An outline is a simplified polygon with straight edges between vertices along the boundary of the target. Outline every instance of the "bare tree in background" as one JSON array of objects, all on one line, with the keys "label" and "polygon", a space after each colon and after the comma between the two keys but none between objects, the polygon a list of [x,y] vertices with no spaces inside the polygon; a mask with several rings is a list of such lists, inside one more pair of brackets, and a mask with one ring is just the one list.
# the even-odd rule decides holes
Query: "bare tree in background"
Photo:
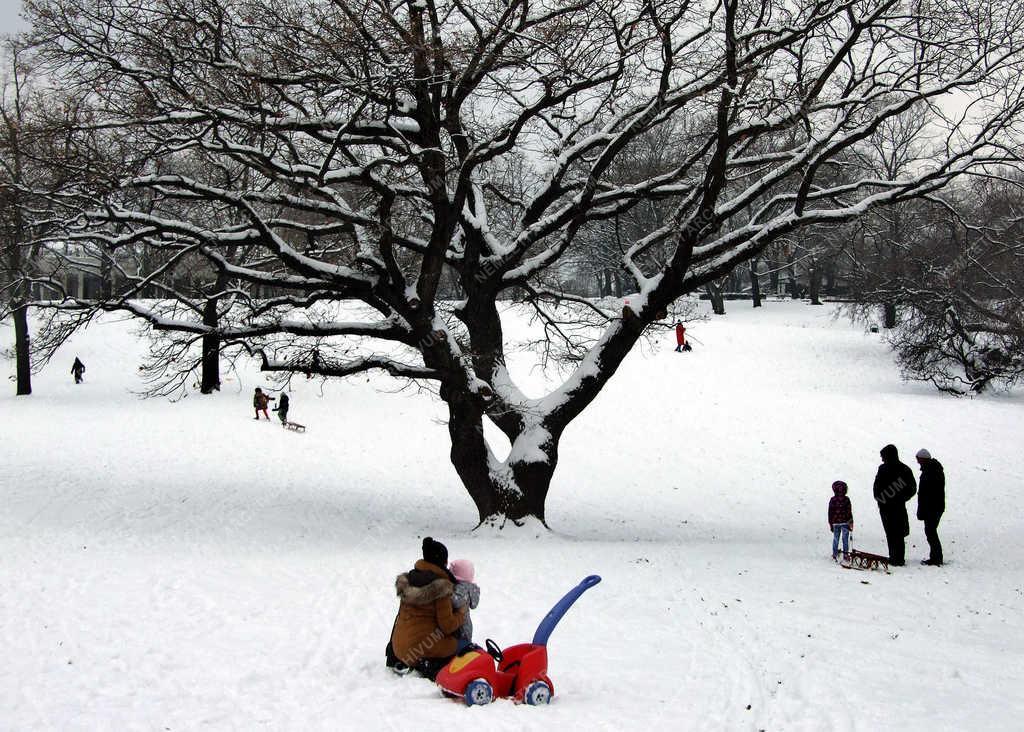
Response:
[{"label": "bare tree in background", "polygon": [[1009,386],[1024,375],[1024,188],[1020,181],[1011,179],[989,180],[951,192],[942,203],[918,209],[916,230],[903,240],[902,275],[898,282],[884,281],[856,308],[861,316],[868,319],[872,303],[882,300],[901,303],[902,321],[888,334],[905,377],[930,382],[943,391],[956,394],[979,393],[994,385]]},{"label": "bare tree in background", "polygon": [[59,222],[71,213],[84,188],[92,186],[93,194],[97,191],[88,155],[82,156],[78,142],[69,133],[73,122],[82,121],[78,103],[39,80],[45,75],[36,72],[32,50],[22,40],[9,38],[2,41],[0,80],[0,319],[12,317],[15,337],[14,348],[16,395],[29,395],[32,391],[32,374],[40,369],[74,330],[89,318],[86,313],[62,314],[41,311],[35,338],[30,338],[29,311],[35,301],[65,295],[65,281],[74,275],[67,266],[73,258],[53,256],[53,247],[45,245],[47,235],[60,230]]},{"label": "bare tree in background", "polygon": [[[435,382],[448,410],[452,462],[483,521],[544,516],[563,431],[595,399],[637,342],[677,298],[716,281],[782,238],[810,226],[838,223],[934,192],[965,173],[1008,157],[1001,142],[1021,110],[1023,19],[1015,3],[901,2],[882,0],[804,3],[726,0],[714,6],[677,0],[598,0],[533,3],[523,0],[420,0],[391,4],[368,0],[293,3],[258,0],[143,0],[127,5],[109,0],[28,0],[28,11],[57,79],[95,95],[98,121],[137,141],[154,162],[146,172],[123,176],[120,191],[146,191],[153,207],[141,210],[115,195],[70,224],[66,235],[85,246],[101,240],[109,257],[128,246],[159,249],[165,257],[198,258],[233,282],[246,283],[214,328],[186,311],[171,319],[141,302],[131,287],[102,303],[65,303],[129,311],[162,329],[221,338],[260,354],[264,371],[341,377],[380,368],[399,378]],[[524,396],[508,371],[498,300],[515,291],[547,315],[545,339],[579,350],[583,333],[565,334],[550,323],[588,317],[600,320],[564,382],[541,399]],[[624,241],[620,261],[631,295],[629,307],[610,313],[553,287],[560,263],[574,254],[586,229],[655,203],[667,212],[660,224]],[[838,185],[825,172],[868,143],[880,125],[920,110],[929,117],[928,161],[889,180],[866,172]],[[668,167],[625,181],[611,173],[652,133],[684,119],[689,126]],[[215,169],[163,174],[155,161],[175,159],[190,150],[250,172],[249,184],[226,183]],[[966,119],[944,117],[940,102],[955,91],[979,101]],[[507,460],[496,459],[483,435],[485,418],[497,425],[513,446]],[[180,203],[212,202],[235,211],[234,224]],[[453,272],[463,297],[453,304],[438,295],[446,272]],[[232,247],[251,247],[255,258],[239,264],[227,256]],[[139,288],[160,278],[160,272],[129,273]],[[345,244],[350,256],[321,255]]]},{"label": "bare tree in background", "polygon": [[[152,330],[148,357],[142,367],[143,374],[149,384],[148,395],[169,395],[188,387],[194,379],[201,393],[207,394],[220,390],[223,341],[220,331],[221,320],[233,309],[240,296],[251,302],[251,288],[246,282],[232,277],[228,269],[213,266],[207,258],[193,254],[180,258],[181,248],[175,240],[168,244],[151,243],[139,250],[138,255],[155,255],[161,264],[160,274],[143,285],[139,275],[156,270],[151,262],[139,262],[138,258],[118,259],[118,279],[126,284],[127,291],[136,296],[146,289],[153,301],[147,304],[149,320],[158,326]],[[251,175],[248,167],[210,158],[194,154],[173,159],[174,170],[161,170],[160,175],[178,175],[192,178],[205,176],[216,177],[222,188],[249,192]],[[162,214],[172,207],[176,214],[203,218],[209,225],[225,231],[248,228],[235,206],[211,199],[166,201],[159,197],[159,206]],[[245,242],[224,247],[221,253],[226,263],[235,266],[259,265],[266,253]],[[202,333],[158,327],[164,321],[173,323],[191,317],[204,325]],[[107,242],[112,249],[120,248],[116,237]],[[198,348],[198,360],[192,353]]]},{"label": "bare tree in background", "polygon": [[0,90],[0,208],[0,248],[3,258],[0,268],[0,285],[3,295],[0,316],[12,315],[15,330],[16,392],[18,396],[31,394],[31,361],[29,351],[28,303],[30,299],[29,281],[25,274],[33,255],[25,248],[31,238],[29,215],[30,199],[26,155],[23,148],[28,144],[30,93],[28,86],[28,69],[22,62],[23,49],[15,42],[8,40],[3,43],[3,75]]},{"label": "bare tree in background", "polygon": [[[870,261],[863,261],[857,276],[859,291],[898,292],[903,275],[907,241],[913,238],[922,222],[916,216],[924,207],[917,201],[906,201],[873,213],[869,229],[873,255]],[[930,117],[925,109],[915,109],[910,113],[883,121],[857,152],[858,163],[865,173],[874,174],[886,181],[898,180],[926,160],[930,153],[926,140]],[[883,328],[892,329],[897,325],[899,301],[889,299],[879,303],[883,311]]]}]

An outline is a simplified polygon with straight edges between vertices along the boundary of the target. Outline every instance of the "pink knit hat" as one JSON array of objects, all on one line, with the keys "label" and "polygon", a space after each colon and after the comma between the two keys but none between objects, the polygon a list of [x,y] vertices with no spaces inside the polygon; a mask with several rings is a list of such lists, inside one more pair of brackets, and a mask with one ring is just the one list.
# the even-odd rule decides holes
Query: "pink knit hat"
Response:
[{"label": "pink knit hat", "polygon": [[473,563],[469,560],[465,559],[456,559],[451,562],[449,569],[458,581],[463,582],[474,582],[475,572]]}]

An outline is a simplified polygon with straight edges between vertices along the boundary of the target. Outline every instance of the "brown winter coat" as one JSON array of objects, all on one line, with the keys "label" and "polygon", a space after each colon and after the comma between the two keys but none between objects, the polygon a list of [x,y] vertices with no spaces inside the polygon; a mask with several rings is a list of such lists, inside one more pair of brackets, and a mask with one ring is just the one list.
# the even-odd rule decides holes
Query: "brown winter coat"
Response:
[{"label": "brown winter coat", "polygon": [[[391,639],[395,656],[410,667],[423,658],[446,658],[455,654],[457,646],[457,633],[464,620],[465,609],[454,610],[451,600],[453,585],[444,569],[420,559],[412,572],[399,575],[396,580],[396,592],[400,600],[400,606]],[[423,584],[423,578],[431,580]]]}]

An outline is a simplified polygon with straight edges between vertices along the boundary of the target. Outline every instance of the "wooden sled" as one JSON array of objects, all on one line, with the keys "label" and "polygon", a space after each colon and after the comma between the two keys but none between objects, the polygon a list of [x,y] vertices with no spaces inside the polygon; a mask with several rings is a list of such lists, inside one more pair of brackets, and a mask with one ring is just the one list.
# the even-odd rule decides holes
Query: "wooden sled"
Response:
[{"label": "wooden sled", "polygon": [[297,423],[288,421],[282,424],[286,429],[298,432],[305,432],[306,428],[304,425]]},{"label": "wooden sled", "polygon": [[889,570],[889,558],[885,556],[852,550],[849,555],[849,559],[845,560],[841,563],[843,567],[862,570],[883,569],[888,572]]}]

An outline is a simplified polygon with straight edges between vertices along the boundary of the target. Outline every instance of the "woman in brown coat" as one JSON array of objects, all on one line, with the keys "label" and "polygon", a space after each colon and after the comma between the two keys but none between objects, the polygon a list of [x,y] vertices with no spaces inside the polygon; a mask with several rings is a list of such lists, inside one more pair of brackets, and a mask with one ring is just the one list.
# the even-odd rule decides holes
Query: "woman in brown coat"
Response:
[{"label": "woman in brown coat", "polygon": [[428,675],[435,674],[456,652],[458,631],[464,619],[465,609],[454,610],[451,600],[454,583],[447,569],[447,548],[442,544],[428,537],[423,540],[423,559],[416,562],[414,569],[396,577],[396,592],[400,600],[400,606],[391,637],[389,664],[395,668],[397,661],[409,668],[415,668]]}]

